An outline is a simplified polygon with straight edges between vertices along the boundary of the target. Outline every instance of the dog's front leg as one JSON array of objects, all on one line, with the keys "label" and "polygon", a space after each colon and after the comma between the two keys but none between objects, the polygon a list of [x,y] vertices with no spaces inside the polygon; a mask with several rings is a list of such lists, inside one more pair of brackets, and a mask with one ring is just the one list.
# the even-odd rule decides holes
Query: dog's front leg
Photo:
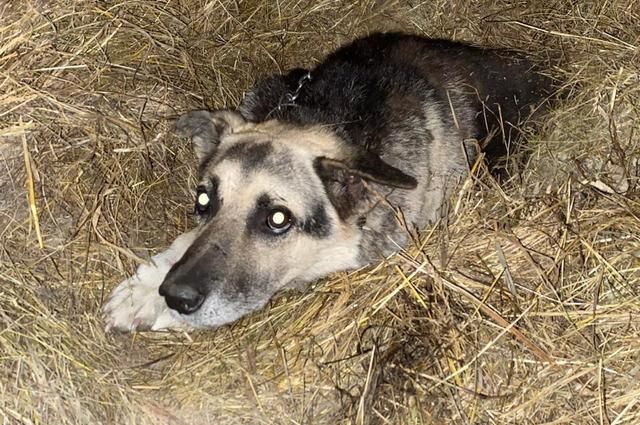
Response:
[{"label": "dog's front leg", "polygon": [[168,249],[153,256],[149,263],[140,265],[134,275],[120,283],[113,291],[102,309],[102,316],[106,323],[105,328],[107,332],[114,330],[130,332],[140,329],[146,329],[157,330],[171,328],[183,328],[188,327],[185,323],[179,320],[178,315],[173,315],[165,302],[164,298],[159,295],[158,289],[166,275],[174,264],[181,259],[183,255],[194,240],[197,232],[193,230],[178,236]]}]

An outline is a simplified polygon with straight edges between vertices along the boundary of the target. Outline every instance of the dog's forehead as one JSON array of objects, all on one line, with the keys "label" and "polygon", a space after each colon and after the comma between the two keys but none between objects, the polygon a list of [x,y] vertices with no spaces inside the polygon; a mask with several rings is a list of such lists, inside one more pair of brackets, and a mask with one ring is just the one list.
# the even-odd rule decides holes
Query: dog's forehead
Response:
[{"label": "dog's forehead", "polygon": [[[248,154],[239,161],[235,157],[236,153],[212,166],[203,178],[202,185],[212,180],[216,182],[216,195],[223,200],[222,205],[222,211],[237,213],[251,210],[262,196],[266,195],[274,204],[284,205],[298,215],[305,214],[312,204],[317,203],[322,196],[323,190],[322,184],[311,164],[293,155],[286,154],[273,157],[268,142],[260,142],[253,144],[247,144],[242,148]],[[263,157],[265,151],[270,153]]]},{"label": "dog's forehead", "polygon": [[[265,155],[281,155],[287,152],[296,158],[315,157],[321,156],[334,157],[341,151],[342,145],[339,139],[329,128],[318,125],[313,125],[302,126],[293,124],[283,123],[277,120],[272,120],[261,123],[246,125],[237,132],[228,135],[223,142],[223,150],[226,146],[226,151],[235,155],[238,160],[242,155],[246,157],[256,153],[255,145],[260,145],[264,148],[268,145],[270,149],[263,149],[261,153]],[[252,145],[253,151],[246,145]]]},{"label": "dog's forehead", "polygon": [[233,214],[243,214],[252,210],[265,195],[274,205],[281,205],[285,206],[298,216],[306,215],[309,209],[323,198],[321,182],[315,179],[312,170],[299,169],[296,173],[286,173],[281,170],[275,170],[268,167],[254,169],[250,174],[243,169],[242,163],[233,161],[223,161],[215,168],[215,175],[218,182],[217,192],[222,201],[222,211]]},{"label": "dog's forehead", "polygon": [[221,142],[218,155],[201,170],[201,183],[206,185],[212,179],[217,182],[217,195],[223,199],[222,209],[239,211],[252,208],[258,199],[265,194],[276,203],[282,203],[296,213],[304,213],[323,193],[322,184],[313,167],[313,160],[320,156],[335,157],[340,150],[340,143],[336,136],[319,126],[309,126],[303,127],[285,124],[274,120],[258,124],[248,124],[235,133],[227,135]]}]

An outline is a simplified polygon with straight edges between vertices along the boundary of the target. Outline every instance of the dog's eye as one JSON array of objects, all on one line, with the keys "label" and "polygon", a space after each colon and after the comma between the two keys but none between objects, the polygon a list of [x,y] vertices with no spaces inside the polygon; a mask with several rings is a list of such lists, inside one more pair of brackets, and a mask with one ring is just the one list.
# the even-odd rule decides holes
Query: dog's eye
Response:
[{"label": "dog's eye", "polygon": [[208,212],[210,208],[211,201],[208,193],[205,187],[199,186],[196,193],[196,200],[195,211],[197,215],[202,215]]},{"label": "dog's eye", "polygon": [[289,230],[292,224],[292,220],[291,213],[285,208],[278,208],[270,211],[267,217],[266,223],[269,229],[275,234],[281,234]]}]

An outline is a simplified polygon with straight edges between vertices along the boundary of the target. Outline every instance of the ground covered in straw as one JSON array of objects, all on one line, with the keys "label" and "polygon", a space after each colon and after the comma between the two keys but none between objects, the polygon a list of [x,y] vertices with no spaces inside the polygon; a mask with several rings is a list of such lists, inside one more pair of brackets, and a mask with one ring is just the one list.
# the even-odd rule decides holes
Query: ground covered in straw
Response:
[{"label": "ground covered in straw", "polygon": [[[351,423],[412,424],[640,424],[640,205],[638,176],[640,145],[640,3],[636,0],[586,1],[364,1],[250,0],[242,1],[29,0],[0,2],[0,398],[0,424],[314,424]],[[172,119],[191,108],[235,106],[256,77],[317,61],[340,44],[368,31],[395,29],[530,51],[541,60],[555,58],[547,72],[563,84],[568,97],[550,112],[530,139],[528,164],[501,187],[480,168],[452,200],[448,219],[425,231],[416,247],[366,271],[336,275],[303,293],[284,293],[262,312],[214,332],[105,335],[98,311],[109,289],[134,271],[138,263],[168,245],[174,236],[190,227],[194,169],[191,148],[172,134]]]}]

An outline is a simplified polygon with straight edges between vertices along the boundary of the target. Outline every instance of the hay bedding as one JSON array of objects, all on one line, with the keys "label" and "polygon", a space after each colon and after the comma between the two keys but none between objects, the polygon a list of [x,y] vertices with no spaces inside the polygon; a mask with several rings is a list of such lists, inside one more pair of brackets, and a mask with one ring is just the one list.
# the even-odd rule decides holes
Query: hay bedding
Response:
[{"label": "hay bedding", "polygon": [[[391,424],[640,424],[640,227],[638,193],[640,98],[640,4],[633,0],[594,2],[530,1],[343,2],[313,1],[61,1],[28,0],[0,2],[0,214],[0,423],[38,424],[386,423]],[[531,139],[529,164],[501,188],[480,168],[452,201],[448,220],[424,232],[413,248],[372,269],[334,276],[303,294],[283,294],[262,312],[216,332],[104,335],[98,315],[101,302],[112,287],[189,226],[194,170],[191,149],[172,135],[171,120],[191,107],[235,105],[257,76],[316,61],[343,41],[376,29],[397,29],[531,51],[541,58],[560,55],[563,64],[548,71],[565,84],[569,97],[549,113]],[[33,183],[37,226],[27,195],[28,179]]]}]

